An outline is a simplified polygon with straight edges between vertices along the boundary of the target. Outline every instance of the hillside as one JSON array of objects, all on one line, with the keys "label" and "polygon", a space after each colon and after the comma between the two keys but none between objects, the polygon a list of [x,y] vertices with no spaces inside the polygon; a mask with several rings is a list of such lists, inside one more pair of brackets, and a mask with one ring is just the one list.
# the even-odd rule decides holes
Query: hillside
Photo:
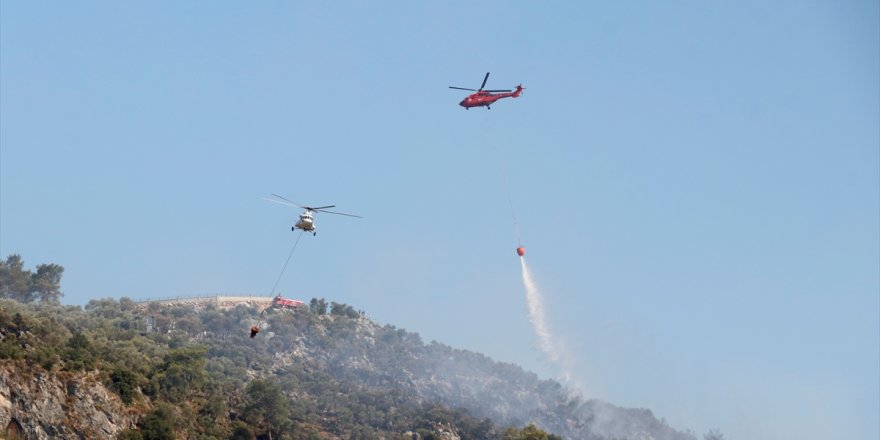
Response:
[{"label": "hillside", "polygon": [[[529,439],[528,430],[548,438],[541,430],[569,439],[599,440],[616,438],[670,440],[694,440],[695,436],[672,429],[648,410],[619,408],[603,401],[574,398],[556,381],[543,380],[515,365],[496,362],[480,354],[452,348],[435,341],[424,343],[418,334],[368,320],[350,306],[318,300],[294,312],[272,313],[261,321],[257,308],[242,306],[227,310],[209,306],[151,304],[145,307],[126,299],[91,301],[84,309],[47,304],[26,304],[0,300],[0,427],[23,432],[27,438],[108,438],[141,439],[164,438],[208,439],[245,438],[333,439]],[[260,323],[262,330],[254,339],[248,337],[249,326]],[[45,384],[37,389],[24,389],[36,376]]]}]

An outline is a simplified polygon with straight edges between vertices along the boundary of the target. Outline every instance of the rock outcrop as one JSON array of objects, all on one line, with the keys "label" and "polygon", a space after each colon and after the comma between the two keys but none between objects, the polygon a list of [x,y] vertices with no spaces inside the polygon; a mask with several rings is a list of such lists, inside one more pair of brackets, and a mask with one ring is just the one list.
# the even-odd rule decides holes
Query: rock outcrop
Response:
[{"label": "rock outcrop", "polygon": [[0,437],[34,440],[67,439],[114,439],[121,430],[134,428],[135,417],[124,405],[116,394],[107,389],[101,382],[96,371],[86,372],[47,371],[38,366],[28,365],[22,361],[1,360],[0,366]]}]

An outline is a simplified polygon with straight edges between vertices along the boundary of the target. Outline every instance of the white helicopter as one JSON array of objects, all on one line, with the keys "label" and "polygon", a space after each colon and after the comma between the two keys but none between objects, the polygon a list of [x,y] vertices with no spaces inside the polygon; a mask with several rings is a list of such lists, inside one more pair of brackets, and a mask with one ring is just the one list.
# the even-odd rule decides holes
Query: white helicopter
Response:
[{"label": "white helicopter", "polygon": [[327,208],[332,208],[336,205],[331,205],[315,207],[304,206],[276,194],[270,194],[280,200],[263,197],[264,200],[288,206],[303,208],[305,211],[299,215],[299,219],[294,226],[291,227],[291,231],[295,231],[297,228],[307,232],[311,232],[314,237],[316,234],[316,228],[314,220],[314,212],[321,212],[346,216],[359,218],[363,218],[361,216],[332,211],[328,211]]}]

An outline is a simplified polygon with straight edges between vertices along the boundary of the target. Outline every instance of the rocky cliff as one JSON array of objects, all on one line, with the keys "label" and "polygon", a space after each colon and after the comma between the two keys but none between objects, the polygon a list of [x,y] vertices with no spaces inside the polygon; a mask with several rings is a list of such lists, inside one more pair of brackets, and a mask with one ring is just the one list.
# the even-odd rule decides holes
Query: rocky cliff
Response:
[{"label": "rocky cliff", "polygon": [[1,360],[0,365],[0,425],[3,429],[2,434],[9,439],[21,438],[31,440],[75,439],[113,439],[122,430],[134,427],[134,419],[117,395],[106,389],[98,378],[98,372],[47,372],[43,368],[20,361]]}]

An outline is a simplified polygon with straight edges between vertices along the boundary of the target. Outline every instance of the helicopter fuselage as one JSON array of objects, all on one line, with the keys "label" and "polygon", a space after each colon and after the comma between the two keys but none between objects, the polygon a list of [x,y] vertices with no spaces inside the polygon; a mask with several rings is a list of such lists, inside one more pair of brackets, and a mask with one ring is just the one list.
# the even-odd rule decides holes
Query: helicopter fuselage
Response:
[{"label": "helicopter fuselage", "polygon": [[295,225],[290,229],[294,230],[299,229],[309,232],[316,233],[316,228],[313,217],[311,211],[306,211],[299,216],[299,219]]},{"label": "helicopter fuselage", "polygon": [[467,109],[473,107],[486,106],[487,108],[501,98],[505,98],[509,97],[516,98],[520,96],[522,92],[522,87],[520,84],[514,92],[494,93],[486,91],[479,91],[468,96],[459,103],[459,105]]}]

